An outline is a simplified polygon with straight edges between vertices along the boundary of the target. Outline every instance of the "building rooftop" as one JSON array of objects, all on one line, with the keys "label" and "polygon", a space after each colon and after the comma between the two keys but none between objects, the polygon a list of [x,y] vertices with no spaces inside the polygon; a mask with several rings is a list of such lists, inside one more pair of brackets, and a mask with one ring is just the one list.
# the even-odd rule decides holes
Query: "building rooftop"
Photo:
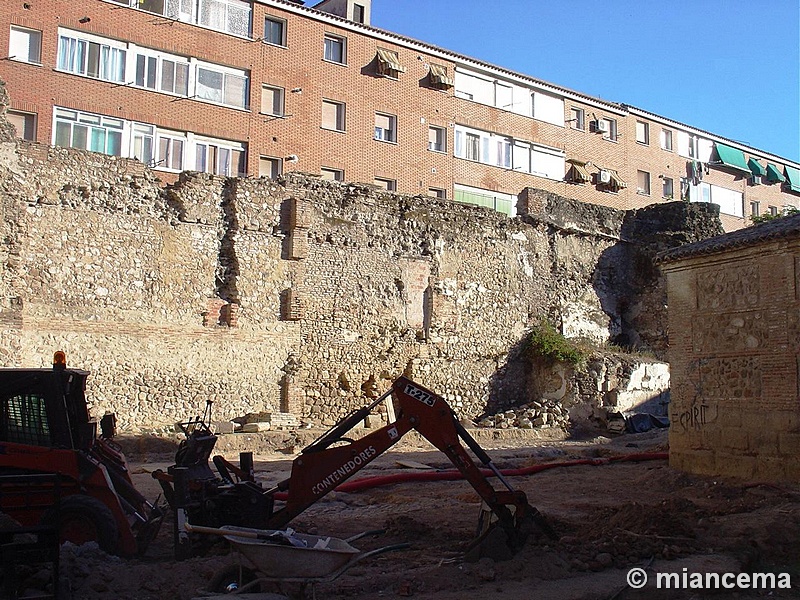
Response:
[{"label": "building rooftop", "polygon": [[658,260],[661,264],[671,263],[684,259],[714,254],[726,251],[754,246],[762,243],[786,239],[793,239],[800,238],[800,214],[779,218],[729,233],[675,248],[664,252],[659,255]]}]

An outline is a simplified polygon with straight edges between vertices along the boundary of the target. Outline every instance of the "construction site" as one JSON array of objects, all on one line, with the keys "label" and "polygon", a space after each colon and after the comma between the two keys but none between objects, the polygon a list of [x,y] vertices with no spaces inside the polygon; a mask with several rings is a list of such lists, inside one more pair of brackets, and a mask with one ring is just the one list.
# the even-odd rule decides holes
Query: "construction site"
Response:
[{"label": "construction site", "polygon": [[726,235],[715,204],[672,202],[625,211],[588,204],[532,188],[521,191],[514,219],[487,209],[294,173],[275,178],[232,178],[187,171],[167,186],[139,161],[18,140],[4,119],[0,131],[2,406],[0,425],[0,592],[3,598],[188,599],[231,595],[266,600],[313,598],[567,599],[799,597],[800,367],[800,219],[788,216]]}]

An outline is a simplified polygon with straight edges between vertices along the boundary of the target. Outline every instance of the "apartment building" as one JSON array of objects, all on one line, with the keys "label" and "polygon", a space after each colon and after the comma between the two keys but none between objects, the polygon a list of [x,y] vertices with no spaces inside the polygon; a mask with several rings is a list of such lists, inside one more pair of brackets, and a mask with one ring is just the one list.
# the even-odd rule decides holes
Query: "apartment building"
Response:
[{"label": "apartment building", "polygon": [[342,181],[365,182],[402,193],[430,195],[483,206],[514,215],[517,194],[525,187],[539,188],[587,202],[627,209],[677,199],[718,203],[727,230],[747,225],[749,216],[800,206],[800,164],[633,106],[612,103],[370,26],[370,0],[325,0],[309,8],[300,0],[73,0],[69,2],[6,0],[0,6],[2,24],[0,74],[12,98],[8,113],[21,138],[142,160],[171,182],[184,169],[230,176],[271,176],[296,170]]}]

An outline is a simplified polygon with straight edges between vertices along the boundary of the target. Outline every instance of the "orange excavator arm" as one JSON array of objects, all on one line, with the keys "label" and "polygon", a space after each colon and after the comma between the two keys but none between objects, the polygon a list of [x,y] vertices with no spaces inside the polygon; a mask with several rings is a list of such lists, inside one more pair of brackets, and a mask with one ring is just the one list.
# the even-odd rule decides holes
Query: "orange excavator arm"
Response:
[{"label": "orange excavator arm", "polygon": [[[450,459],[497,517],[497,525],[505,531],[511,550],[520,549],[533,524],[552,537],[557,537],[542,515],[528,503],[524,492],[514,489],[494,465],[489,457],[458,421],[453,411],[442,397],[405,377],[400,377],[393,384],[391,389],[368,406],[353,412],[307,448],[294,460],[290,477],[264,493],[286,492],[286,503],[271,515],[267,525],[278,530],[310,506],[360,470],[400,440],[404,434],[413,429],[417,431]],[[371,410],[394,393],[396,421],[354,441],[344,436],[363,420]],[[470,448],[480,461],[498,477],[506,489],[496,490],[489,482],[463,445],[462,441]]]}]

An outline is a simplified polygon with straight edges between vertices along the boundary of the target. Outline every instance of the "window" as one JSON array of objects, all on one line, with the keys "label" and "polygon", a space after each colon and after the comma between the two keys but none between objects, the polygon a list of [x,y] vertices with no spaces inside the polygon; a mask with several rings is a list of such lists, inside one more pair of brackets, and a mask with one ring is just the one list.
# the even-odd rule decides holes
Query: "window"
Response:
[{"label": "window", "polygon": [[327,100],[323,100],[322,113],[322,128],[337,131],[345,131],[345,104],[343,103]]},{"label": "window", "polygon": [[649,124],[641,121],[636,121],[636,141],[642,144],[649,145]]},{"label": "window", "polygon": [[320,168],[321,175],[321,179],[329,181],[338,181],[340,182],[344,180],[344,172],[343,170],[324,167]]},{"label": "window", "polygon": [[447,194],[445,189],[437,188],[429,188],[429,195],[430,195],[438,199],[442,199],[443,200],[447,198]]},{"label": "window", "polygon": [[92,151],[117,156],[123,155],[121,145],[124,122],[119,119],[65,109],[54,108],[54,145]]},{"label": "window", "polygon": [[136,72],[134,80],[135,85],[158,91],[187,96],[189,88],[189,63],[187,59],[169,55],[151,54],[144,51],[138,51],[136,58]]},{"label": "window", "polygon": [[41,32],[25,28],[15,26],[11,26],[9,40],[9,59],[28,63],[39,64],[41,57]]},{"label": "window", "polygon": [[365,23],[365,6],[358,4],[353,4],[353,16],[352,21],[359,23]]},{"label": "window", "polygon": [[245,37],[250,35],[250,26],[251,8],[250,3],[243,0],[111,0],[114,2],[164,16],[170,19],[194,24],[231,34]]},{"label": "window", "polygon": [[661,132],[661,149],[668,151],[673,151],[673,141],[672,130],[662,129]]},{"label": "window", "polygon": [[259,176],[275,179],[282,173],[282,159],[264,156],[260,156],[259,161]]},{"label": "window", "polygon": [[245,108],[247,104],[247,87],[248,78],[244,72],[236,71],[213,65],[203,63],[197,65],[195,94],[197,98],[240,108]]},{"label": "window", "polygon": [[512,143],[510,138],[497,138],[496,142],[497,146],[496,159],[496,165],[505,168],[511,168]]},{"label": "window", "polygon": [[185,138],[175,134],[158,133],[158,155],[156,163],[156,168],[175,171],[183,171],[184,159]]},{"label": "window", "polygon": [[643,171],[639,170],[637,173],[637,193],[646,195],[650,195],[650,173]]},{"label": "window", "polygon": [[447,150],[446,144],[447,136],[447,130],[443,127],[433,126],[429,126],[429,130],[428,149],[432,151],[441,152],[446,152]]},{"label": "window", "polygon": [[151,167],[155,166],[154,154],[155,142],[155,126],[137,123],[133,125],[133,157],[146,165]]},{"label": "window", "polygon": [[37,118],[36,114],[8,110],[6,115],[8,120],[16,129],[16,137],[26,140],[32,141],[36,141],[36,126]]},{"label": "window", "polygon": [[245,154],[242,147],[233,147],[217,142],[197,142],[195,146],[195,171],[225,176],[237,176],[245,173]]},{"label": "window", "polygon": [[[250,29],[250,18],[251,8],[249,3],[238,0],[198,0],[199,11],[197,24],[216,30],[242,36],[248,36]],[[188,0],[179,0],[183,10],[191,4]],[[170,3],[176,4],[178,0],[166,0]]]},{"label": "window", "polygon": [[585,113],[584,109],[573,107],[571,109],[571,128],[582,131],[585,130]]},{"label": "window", "polygon": [[259,111],[263,114],[278,116],[284,116],[284,89],[279,87],[275,87],[267,85],[262,85],[261,107]]},{"label": "window", "polygon": [[670,200],[674,199],[673,179],[665,177],[663,179],[662,194],[663,198]]},{"label": "window", "polygon": [[49,447],[52,443],[47,414],[45,397],[39,394],[32,393],[14,396],[4,398],[0,407],[0,437],[5,440],[18,443]]},{"label": "window", "polygon": [[466,204],[474,205],[489,208],[507,215],[511,215],[514,210],[514,203],[516,199],[514,195],[483,189],[470,187],[465,185],[455,184],[454,189],[454,201]]},{"label": "window", "polygon": [[328,34],[326,34],[324,38],[324,60],[331,62],[342,64],[346,64],[346,42],[345,38]]},{"label": "window", "polygon": [[265,17],[265,24],[263,41],[278,46],[285,46],[286,44],[285,32],[286,26],[286,22],[280,19]]},{"label": "window", "polygon": [[480,136],[473,133],[466,133],[465,153],[464,157],[470,160],[474,160],[476,161],[480,159]]},{"label": "window", "polygon": [[125,83],[126,50],[125,45],[114,41],[60,29],[57,68],[63,71],[111,82]]},{"label": "window", "polygon": [[616,119],[606,118],[597,120],[596,125],[596,131],[602,133],[605,140],[616,141],[618,136],[617,131],[617,123]]},{"label": "window", "polygon": [[374,139],[376,140],[388,142],[397,142],[397,122],[395,116],[381,113],[376,113],[375,116]]},{"label": "window", "polygon": [[379,178],[376,177],[374,180],[374,184],[382,189],[389,191],[396,191],[396,181],[391,179]]},{"label": "window", "polygon": [[751,216],[760,216],[760,202],[758,201],[751,201],[750,204],[750,210]]},{"label": "window", "polygon": [[768,208],[770,216],[774,216],[773,217],[778,215],[778,211],[777,207],[773,206],[769,206]]}]

